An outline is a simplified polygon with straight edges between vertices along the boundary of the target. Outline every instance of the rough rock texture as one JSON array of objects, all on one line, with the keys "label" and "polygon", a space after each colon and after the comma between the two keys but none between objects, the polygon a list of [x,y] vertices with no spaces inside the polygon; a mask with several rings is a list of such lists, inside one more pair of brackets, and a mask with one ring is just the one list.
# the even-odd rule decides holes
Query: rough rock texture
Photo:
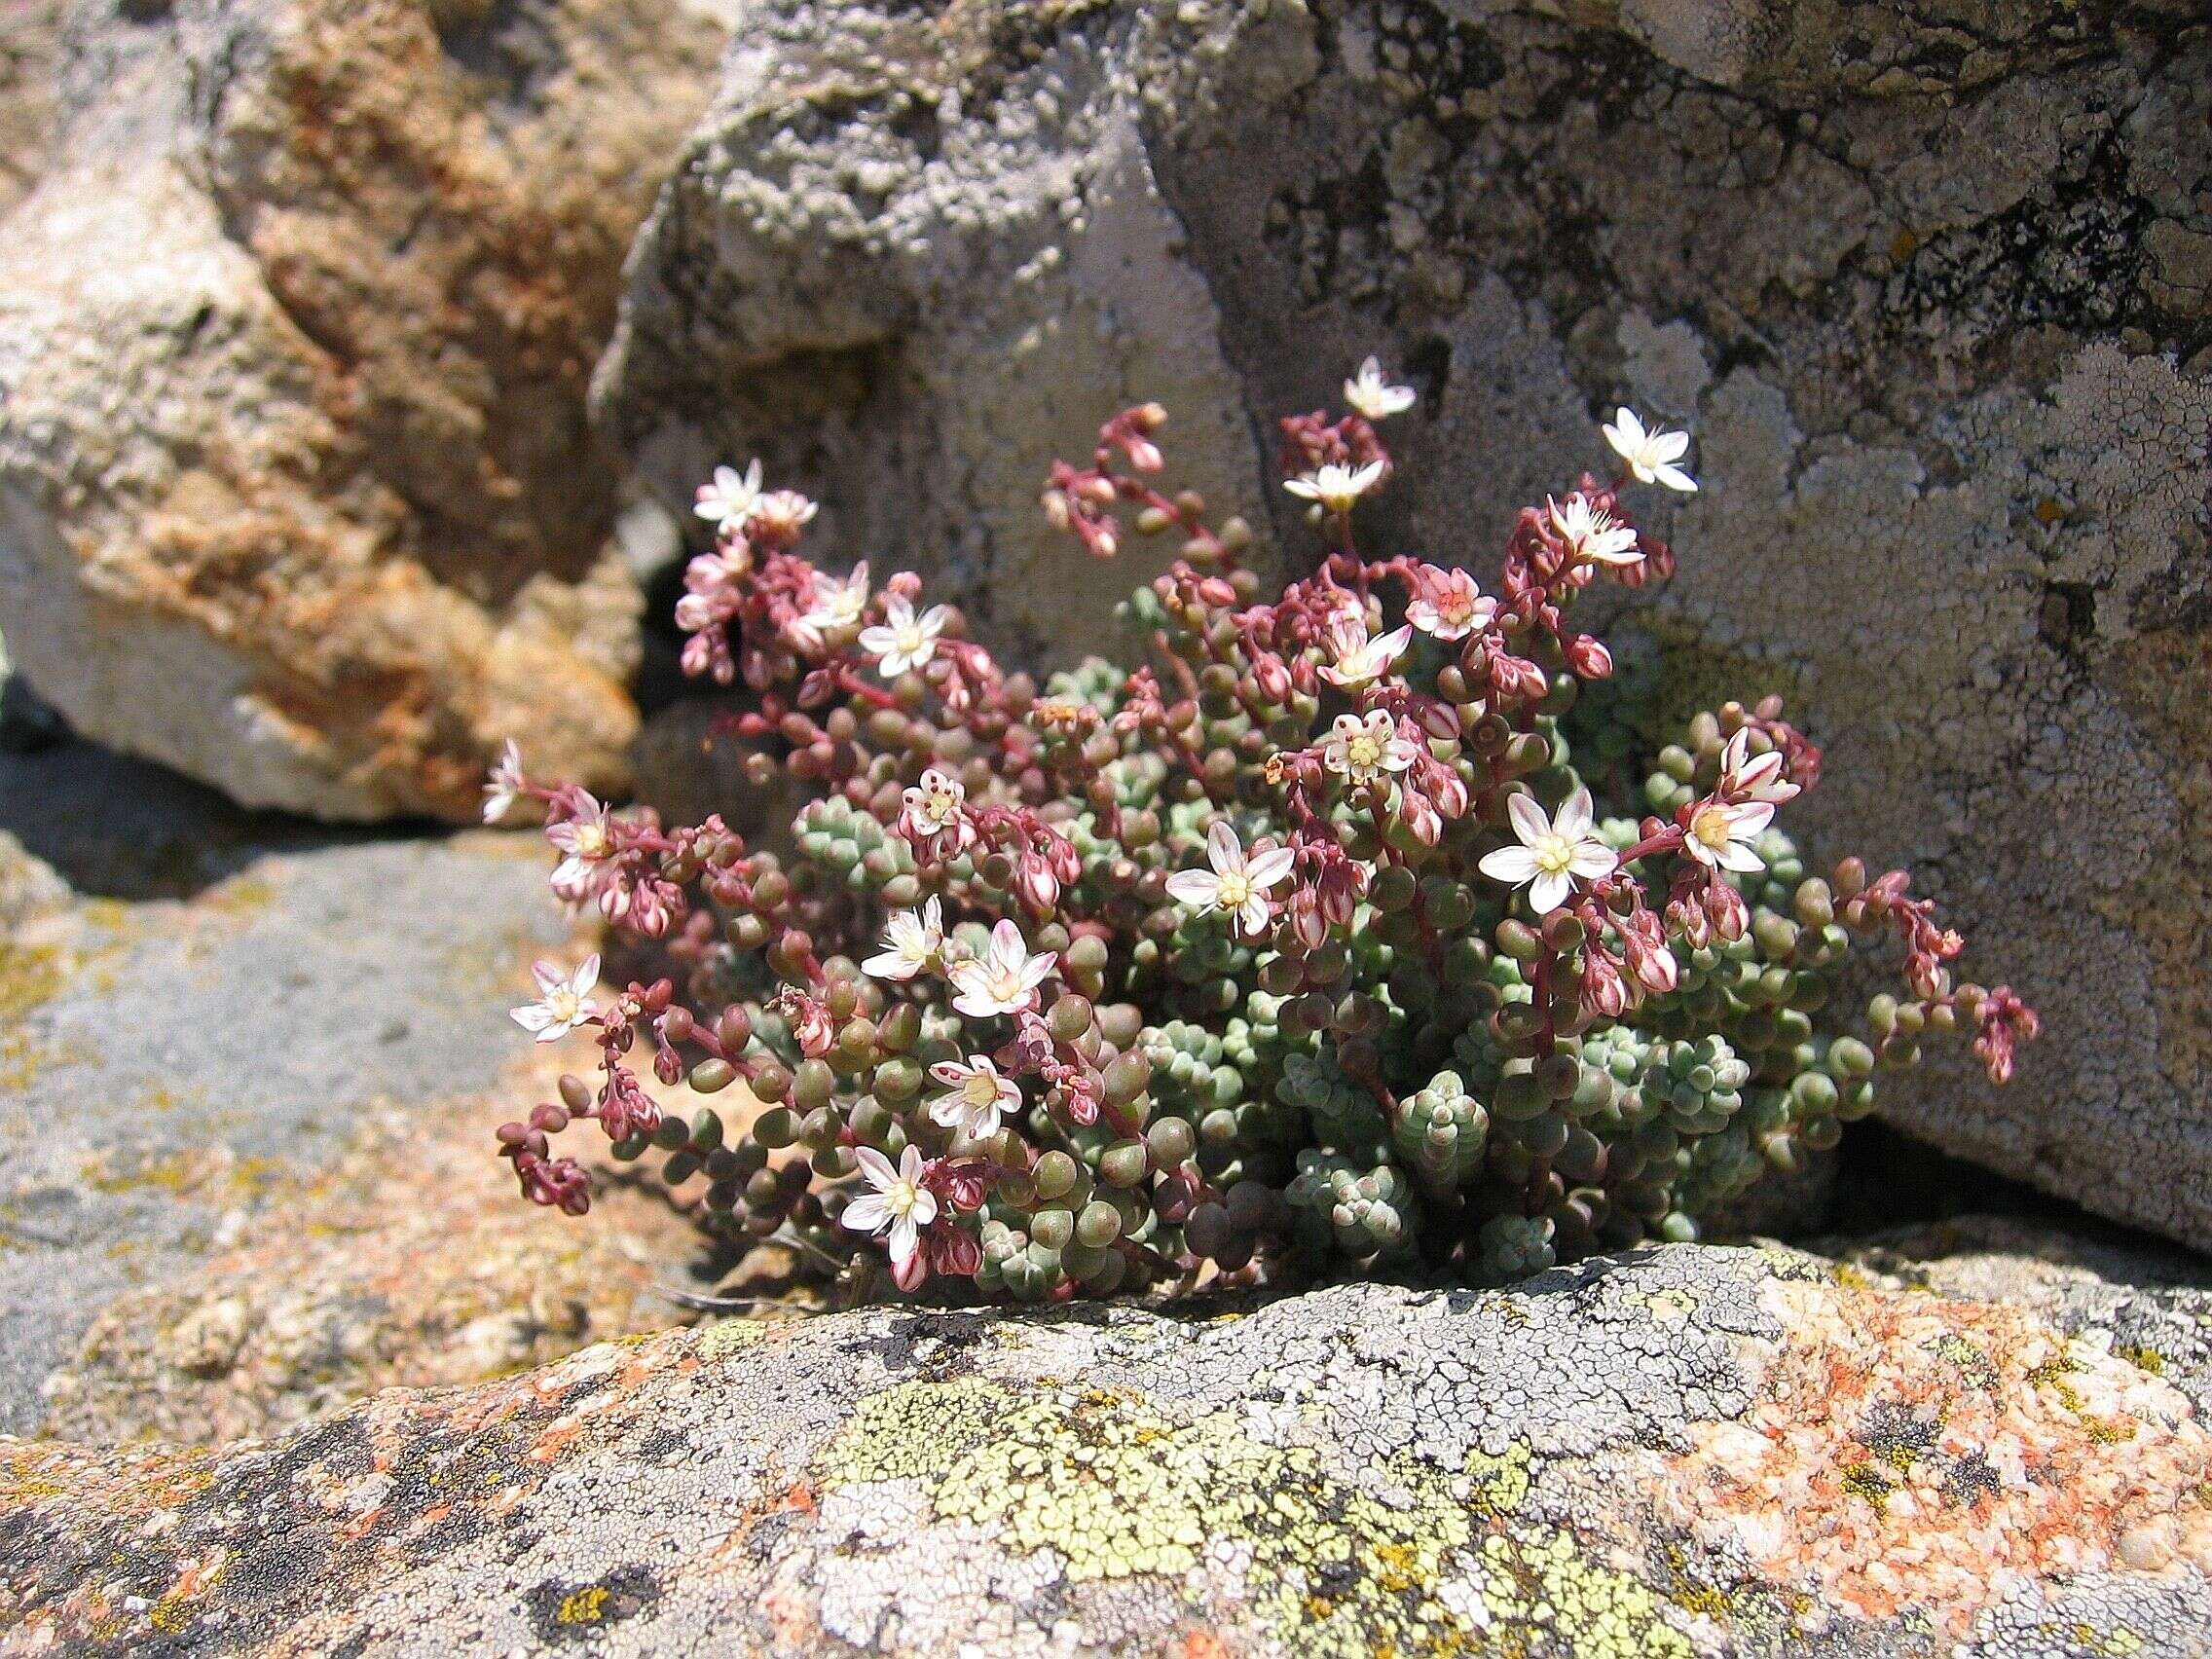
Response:
[{"label": "rough rock texture", "polygon": [[1482,1651],[1560,1655],[2192,1653],[2212,1622],[2212,1438],[2168,1383],[2013,1309],[1837,1284],[1809,1257],[1676,1246],[1547,1274],[1508,1293],[1445,1295],[1367,1285],[1321,1292],[1225,1318],[1174,1320],[1126,1309],[1020,1318],[882,1310],[786,1324],[736,1323],[592,1348],[538,1372],[467,1390],[387,1393],[269,1443],[217,1453],[0,1442],[0,1652],[129,1651],[163,1639],[192,1651],[426,1653],[533,1650],[588,1641],[596,1652],[1345,1654]]},{"label": "rough rock texture", "polygon": [[11,207],[31,189],[41,171],[54,131],[54,65],[64,0],[6,0],[0,7],[0,213]]},{"label": "rough rock texture", "polygon": [[0,610],[18,670],[84,733],[217,784],[241,801],[350,819],[415,811],[465,816],[485,758],[511,733],[567,774],[612,781],[637,717],[622,682],[635,662],[637,590],[610,537],[615,474],[585,429],[584,382],[611,322],[622,250],[679,137],[703,103],[723,31],[708,0],[197,0],[144,7],[85,2],[61,29],[57,151],[0,237]]},{"label": "rough rock texture", "polygon": [[[365,843],[243,814],[152,768],[70,745],[0,758],[0,1427],[27,1430],[47,1418],[101,1439],[265,1432],[317,1405],[393,1381],[432,1382],[493,1374],[674,1313],[643,1293],[682,1277],[688,1242],[643,1198],[600,1239],[519,1204],[488,1150],[490,1126],[546,1089],[505,1011],[526,983],[530,956],[576,947],[544,887],[542,849],[533,837],[473,832],[448,840]],[[50,1373],[66,1363],[67,1380],[41,1394]]]},{"label": "rough rock texture", "polygon": [[1836,1256],[1845,1283],[1855,1271],[1879,1274],[1879,1282],[1956,1298],[1998,1302],[2044,1317],[2082,1342],[2112,1352],[2170,1382],[2190,1397],[2201,1417],[2212,1410],[2212,1268],[2200,1257],[2126,1242],[2093,1239],[1995,1216],[1971,1216],[1844,1243],[1823,1242],[1813,1247]]},{"label": "rough rock texture", "polygon": [[1949,1149],[2199,1245],[2212,1243],[2212,988],[2200,958],[2212,907],[2211,631],[2212,33],[2196,4],[1708,0],[1332,0],[1102,6],[968,1],[940,9],[758,2],[712,108],[642,237],[595,406],[673,499],[709,461],[764,450],[781,477],[826,495],[825,545],[948,572],[1007,642],[1074,650],[1129,571],[1100,572],[1049,537],[1029,508],[1048,457],[1132,394],[1170,404],[1181,476],[1306,545],[1264,466],[1272,418],[1331,399],[1347,368],[1378,349],[1425,394],[1391,432],[1407,470],[1371,521],[1380,543],[1488,569],[1517,506],[1603,458],[1595,422],[1619,399],[1695,430],[1699,496],[1660,514],[1685,564],[1633,617],[1670,711],[1733,693],[1788,692],[1833,756],[1810,814],[1825,847],[1910,862],[1979,940],[1982,965],[2043,1005],[2051,1038],[2002,1096],[1944,1072],[1891,1097],[1899,1121]]}]

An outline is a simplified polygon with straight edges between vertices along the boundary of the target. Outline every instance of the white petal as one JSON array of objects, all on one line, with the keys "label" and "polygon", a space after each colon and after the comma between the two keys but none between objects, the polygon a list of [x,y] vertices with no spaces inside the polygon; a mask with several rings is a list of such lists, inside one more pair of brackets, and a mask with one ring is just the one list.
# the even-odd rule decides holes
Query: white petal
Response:
[{"label": "white petal", "polygon": [[1532,908],[1539,914],[1547,914],[1564,903],[1572,891],[1572,880],[1566,873],[1539,873],[1530,888],[1530,898]]},{"label": "white petal", "polygon": [[873,1233],[891,1219],[891,1212],[886,1201],[879,1194],[870,1193],[850,1199],[842,1214],[842,1225],[857,1232]]},{"label": "white petal", "polygon": [[1240,919],[1247,934],[1256,937],[1265,932],[1271,920],[1271,910],[1267,900],[1255,890],[1247,898],[1240,910]]},{"label": "white petal", "polygon": [[1297,856],[1294,848],[1284,847],[1270,850],[1257,855],[1250,860],[1247,866],[1247,878],[1255,888],[1263,890],[1272,887],[1291,874],[1294,869]]},{"label": "white petal", "polygon": [[1234,829],[1226,818],[1216,818],[1209,828],[1207,834],[1208,857],[1215,870],[1224,875],[1239,872],[1244,868],[1244,859],[1240,843]]},{"label": "white petal", "polygon": [[919,1229],[910,1213],[894,1221],[889,1237],[889,1254],[895,1265],[903,1267],[916,1255],[919,1242]]},{"label": "white petal", "polygon": [[948,1093],[937,1097],[929,1103],[928,1114],[935,1123],[947,1127],[960,1127],[967,1115],[965,1103],[958,1093]]},{"label": "white petal", "polygon": [[[903,1152],[898,1172],[901,1178],[909,1183],[918,1182],[925,1170],[925,1161],[918,1147],[908,1145]],[[934,1214],[934,1199],[931,1213]]]},{"label": "white petal", "polygon": [[578,967],[570,983],[571,988],[579,998],[589,993],[597,983],[601,967],[601,956],[595,952],[586,958]]},{"label": "white petal", "polygon": [[518,1007],[510,1011],[510,1016],[523,1029],[533,1032],[542,1031],[553,1019],[552,1012],[541,1004],[531,1004]]},{"label": "white petal", "polygon": [[1763,831],[1771,822],[1775,813],[1774,803],[1762,800],[1744,803],[1728,809],[1732,836],[1738,839],[1747,839]]},{"label": "white petal", "polygon": [[957,1060],[946,1060],[933,1063],[928,1069],[928,1074],[935,1082],[951,1088],[957,1088],[963,1086],[979,1066],[974,1067]]},{"label": "white petal", "polygon": [[1516,886],[1529,881],[1537,873],[1537,866],[1532,852],[1525,846],[1504,846],[1485,855],[1478,866],[1485,875],[1509,886]]},{"label": "white petal", "polygon": [[863,1147],[857,1150],[856,1157],[860,1172],[878,1191],[887,1189],[895,1183],[897,1174],[887,1158],[874,1148]]},{"label": "white petal", "polygon": [[1514,831],[1525,844],[1530,845],[1552,833],[1552,821],[1532,795],[1521,792],[1508,797],[1507,808]]},{"label": "white petal", "polygon": [[1697,492],[1699,486],[1688,474],[1673,464],[1661,464],[1652,468],[1651,475],[1654,480],[1679,493],[1692,494]]},{"label": "white petal", "polygon": [[1199,870],[1184,870],[1168,875],[1165,884],[1167,893],[1180,902],[1197,908],[1208,908],[1217,902],[1219,894],[1219,878],[1211,873]]},{"label": "white petal", "polygon": [[1752,848],[1740,840],[1731,840],[1716,850],[1717,863],[1724,868],[1743,873],[1755,873],[1765,869],[1764,862]]},{"label": "white petal", "polygon": [[1570,873],[1585,879],[1595,879],[1611,873],[1618,866],[1618,857],[1611,849],[1593,839],[1586,839],[1577,843],[1569,863]]},{"label": "white petal", "polygon": [[1594,819],[1594,803],[1587,787],[1578,787],[1562,806],[1552,825],[1553,831],[1565,839],[1579,840],[1588,832]]},{"label": "white petal", "polygon": [[1653,435],[1650,446],[1650,456],[1655,462],[1670,462],[1677,461],[1685,454],[1689,443],[1688,433],[1682,431],[1662,431]]}]

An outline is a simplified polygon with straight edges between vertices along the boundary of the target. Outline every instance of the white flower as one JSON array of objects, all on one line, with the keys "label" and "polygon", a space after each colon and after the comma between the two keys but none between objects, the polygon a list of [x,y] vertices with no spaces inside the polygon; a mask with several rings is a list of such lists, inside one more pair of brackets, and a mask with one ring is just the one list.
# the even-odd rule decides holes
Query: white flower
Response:
[{"label": "white flower", "polygon": [[778,540],[786,542],[795,539],[798,532],[817,515],[817,504],[801,493],[782,488],[761,497],[753,511],[752,518],[765,534]]},{"label": "white flower", "polygon": [[1411,387],[1387,384],[1378,357],[1370,354],[1361,365],[1357,375],[1344,384],[1346,401],[1359,414],[1371,422],[1382,420],[1408,409],[1415,403],[1417,394]]},{"label": "white flower", "polygon": [[719,534],[735,534],[743,531],[761,501],[762,470],[760,461],[756,458],[742,476],[728,465],[716,466],[711,483],[700,486],[696,492],[694,511],[699,517],[715,524]]},{"label": "white flower", "polygon": [[1200,910],[1214,909],[1240,919],[1247,934],[1257,936],[1267,928],[1272,913],[1266,894],[1291,875],[1296,856],[1293,848],[1275,848],[1247,859],[1233,826],[1224,818],[1214,820],[1207,832],[1207,851],[1213,870],[1181,870],[1167,876],[1166,892],[1181,903]]},{"label": "white flower", "polygon": [[1038,985],[1056,972],[1056,952],[1030,954],[1015,923],[1003,917],[995,924],[984,955],[957,964],[948,975],[957,993],[953,1005],[958,1012],[979,1017],[1029,1012],[1039,1005]]},{"label": "white flower", "polygon": [[989,1057],[972,1054],[965,1063],[949,1059],[929,1067],[930,1078],[949,1090],[929,1102],[929,1116],[940,1125],[957,1129],[970,1138],[979,1140],[997,1132],[1002,1115],[1017,1111],[1022,1097],[1017,1083],[999,1073]]},{"label": "white flower", "polygon": [[577,791],[580,806],[569,820],[547,826],[545,838],[565,856],[550,879],[556,892],[573,898],[589,885],[593,877],[593,867],[610,856],[613,850],[612,832],[607,809],[587,793]]},{"label": "white flower", "polygon": [[821,649],[826,635],[857,627],[865,611],[869,595],[867,565],[864,560],[844,582],[827,574],[818,576],[810,608],[791,625],[791,631],[799,644],[810,649]]},{"label": "white flower", "polygon": [[918,1147],[906,1146],[896,1169],[879,1150],[863,1147],[856,1152],[860,1172],[872,1190],[850,1200],[842,1213],[842,1225],[852,1230],[878,1236],[889,1227],[889,1251],[894,1267],[903,1268],[918,1251],[920,1229],[934,1221],[938,1212],[938,1198],[922,1186],[926,1166]]},{"label": "white flower", "polygon": [[1710,798],[1692,810],[1683,842],[1683,852],[1704,866],[1747,873],[1761,871],[1766,866],[1750,844],[1771,822],[1776,808],[1767,800],[1731,804]]},{"label": "white flower", "polygon": [[1337,717],[1322,746],[1323,764],[1356,784],[1372,783],[1384,772],[1395,773],[1412,765],[1420,753],[1417,745],[1399,736],[1394,719],[1384,711],[1375,710],[1362,717],[1347,714]]},{"label": "white flower", "polygon": [[1654,427],[1648,431],[1633,411],[1623,406],[1617,410],[1615,423],[1602,425],[1603,434],[1636,478],[1644,483],[1656,482],[1682,493],[1694,493],[1699,486],[1677,463],[1686,452],[1689,441],[1687,434]]},{"label": "white flower", "polygon": [[860,647],[877,660],[879,671],[885,679],[896,679],[902,674],[924,667],[936,653],[938,641],[952,617],[948,608],[938,605],[917,615],[906,599],[895,593],[885,600],[885,623],[864,629],[859,637]]},{"label": "white flower", "polygon": [[1489,626],[1495,613],[1495,600],[1480,594],[1473,577],[1463,570],[1421,565],[1419,594],[1407,607],[1408,622],[1439,640],[1456,641]]},{"label": "white flower", "polygon": [[1740,729],[1728,742],[1723,751],[1718,793],[1731,798],[1779,804],[1793,798],[1800,793],[1800,787],[1781,777],[1785,759],[1780,751],[1770,751],[1753,758],[1750,756],[1750,727]]},{"label": "white flower", "polygon": [[906,909],[894,912],[888,919],[882,941],[884,950],[862,963],[863,972],[881,979],[909,980],[929,968],[939,959],[944,940],[941,901],[932,895],[921,911]]},{"label": "white flower", "polygon": [[510,738],[505,744],[499,761],[492,768],[483,790],[483,822],[487,825],[496,825],[502,821],[512,809],[525,786],[522,758],[518,744]]},{"label": "white flower", "polygon": [[962,844],[974,835],[965,819],[965,787],[955,778],[938,768],[928,768],[918,784],[903,791],[902,823],[911,836],[924,840],[949,835]]},{"label": "white flower", "polygon": [[1530,902],[1538,914],[1547,914],[1567,902],[1575,878],[1594,879],[1610,873],[1618,865],[1616,854],[1589,832],[1593,820],[1593,801],[1587,789],[1577,788],[1554,817],[1548,818],[1532,796],[1519,793],[1508,798],[1508,812],[1520,845],[1501,847],[1485,856],[1478,865],[1483,873],[1511,887],[1530,883]]},{"label": "white flower", "polygon": [[1577,562],[1592,561],[1613,566],[1633,565],[1642,558],[1634,528],[1616,526],[1608,513],[1596,507],[1581,494],[1572,494],[1563,503],[1547,498],[1547,509],[1554,530]]},{"label": "white flower", "polygon": [[1337,610],[1329,619],[1323,639],[1335,661],[1318,669],[1320,676],[1350,691],[1387,674],[1410,643],[1412,630],[1407,624],[1370,640],[1365,623],[1355,609]]},{"label": "white flower", "polygon": [[1340,513],[1348,512],[1357,500],[1382,475],[1383,462],[1377,460],[1357,468],[1336,463],[1324,464],[1313,473],[1285,481],[1284,487],[1287,492],[1302,498],[1313,500],[1328,509]]},{"label": "white flower", "polygon": [[587,998],[598,980],[602,958],[596,952],[585,959],[571,975],[564,977],[557,965],[541,961],[533,968],[540,995],[538,1001],[510,1010],[512,1018],[541,1043],[555,1042],[596,1015],[596,1010]]}]

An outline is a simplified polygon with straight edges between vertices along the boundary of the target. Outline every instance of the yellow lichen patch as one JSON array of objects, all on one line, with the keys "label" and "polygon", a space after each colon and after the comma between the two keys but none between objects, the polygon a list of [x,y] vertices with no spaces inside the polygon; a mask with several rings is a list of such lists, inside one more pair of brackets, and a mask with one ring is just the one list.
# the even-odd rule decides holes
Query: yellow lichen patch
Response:
[{"label": "yellow lichen patch", "polygon": [[1504,1516],[1518,1510],[1529,1491],[1530,1455],[1526,1443],[1514,1442],[1503,1456],[1493,1456],[1479,1450],[1470,1451],[1465,1460],[1465,1471],[1473,1484],[1470,1501],[1484,1511]]},{"label": "yellow lichen patch", "polygon": [[[1558,1648],[1583,1659],[1687,1659],[1695,1651],[1686,1638],[1661,1620],[1661,1598],[1632,1576],[1589,1562],[1567,1532],[1553,1532],[1525,1536],[1509,1531],[1483,1539],[1484,1596],[1493,1620],[1492,1632],[1549,1627]],[[1522,1644],[1496,1644],[1511,1652]]]},{"label": "yellow lichen patch", "polygon": [[2167,1362],[2163,1354],[2157,1350],[2147,1346],[2120,1345],[2112,1349],[2115,1355],[2155,1377],[2163,1377],[2167,1368]]},{"label": "yellow lichen patch", "polygon": [[[1315,1451],[1255,1442],[1233,1413],[1178,1419],[1142,1397],[1098,1388],[1036,1386],[1020,1393],[977,1379],[903,1383],[866,1400],[819,1456],[815,1472],[824,1489],[895,1478],[919,1481],[937,1517],[971,1524],[1013,1554],[1056,1553],[1072,1581],[1232,1570],[1241,1578],[1235,1594],[1297,1653],[1326,1656],[1442,1654],[1496,1645],[1509,1630],[1547,1631],[1560,1645],[1583,1653],[1688,1652],[1685,1643],[1651,1623],[1654,1601],[1622,1575],[1585,1564],[1572,1537],[1508,1522],[1529,1487],[1528,1450],[1469,1460],[1466,1483],[1408,1456],[1378,1469],[1396,1503],[1330,1475]],[[1473,1572],[1503,1600],[1485,1614],[1467,1593],[1449,1597],[1446,1586]]]},{"label": "yellow lichen patch", "polygon": [[609,1592],[605,1586],[594,1585],[574,1591],[563,1598],[556,1609],[555,1617],[558,1624],[568,1627],[596,1624],[604,1618]]}]

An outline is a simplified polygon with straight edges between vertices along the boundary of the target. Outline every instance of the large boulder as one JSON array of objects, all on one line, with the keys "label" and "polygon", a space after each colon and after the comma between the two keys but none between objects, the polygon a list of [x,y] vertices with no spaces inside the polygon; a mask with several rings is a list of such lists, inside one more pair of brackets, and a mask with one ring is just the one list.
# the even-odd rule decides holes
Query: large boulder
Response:
[{"label": "large boulder", "polygon": [[643,233],[595,407],[674,503],[712,461],[766,453],[779,479],[823,495],[825,545],[935,571],[1010,645],[1063,656],[1084,649],[1127,571],[1100,572],[1047,531],[1032,503],[1050,457],[1084,453],[1090,422],[1135,396],[1167,402],[1177,474],[1276,531],[1263,556],[1296,560],[1309,541],[1269,475],[1271,420],[1323,402],[1369,350],[1410,375],[1423,401],[1390,429],[1405,469],[1372,521],[1387,546],[1488,569],[1517,507],[1605,457],[1595,427],[1619,400],[1695,431],[1696,498],[1651,506],[1684,557],[1677,580],[1633,597],[1660,710],[1735,694],[1787,691],[1834,760],[1804,813],[1824,849],[1911,864],[1978,941],[1981,968],[2041,1003],[2051,1034],[2008,1094],[1943,1069],[1889,1094],[1898,1121],[1951,1150],[2203,1246],[2212,1236],[2212,980],[2200,969],[2212,909],[2212,565],[2204,501],[2212,485],[2212,35],[2195,4],[1673,0],[1171,3],[1107,8],[965,0],[942,9],[756,0],[713,105]]},{"label": "large boulder", "polygon": [[273,1441],[216,1452],[0,1442],[0,1650],[509,1653],[578,1643],[604,1653],[1345,1655],[1482,1652],[1544,1655],[2186,1655],[2212,1626],[2212,1442],[2185,1394],[2140,1366],[2011,1308],[1894,1289],[1792,1254],[1675,1246],[1583,1264],[1492,1295],[1346,1286],[1218,1318],[1170,1318],[1123,1307],[1019,1317],[885,1309],[795,1322],[739,1322],[588,1349],[542,1370],[470,1389],[387,1393]]},{"label": "large boulder", "polygon": [[622,251],[679,138],[703,104],[725,29],[711,0],[189,0],[146,6],[86,0],[61,29],[56,150],[0,236],[0,609],[17,668],[84,733],[216,784],[241,801],[340,818],[467,811],[483,764],[507,735],[523,735],[549,768],[611,784],[637,719],[624,684],[636,657],[636,585],[609,536],[617,483],[584,424],[584,382],[611,322]]}]

